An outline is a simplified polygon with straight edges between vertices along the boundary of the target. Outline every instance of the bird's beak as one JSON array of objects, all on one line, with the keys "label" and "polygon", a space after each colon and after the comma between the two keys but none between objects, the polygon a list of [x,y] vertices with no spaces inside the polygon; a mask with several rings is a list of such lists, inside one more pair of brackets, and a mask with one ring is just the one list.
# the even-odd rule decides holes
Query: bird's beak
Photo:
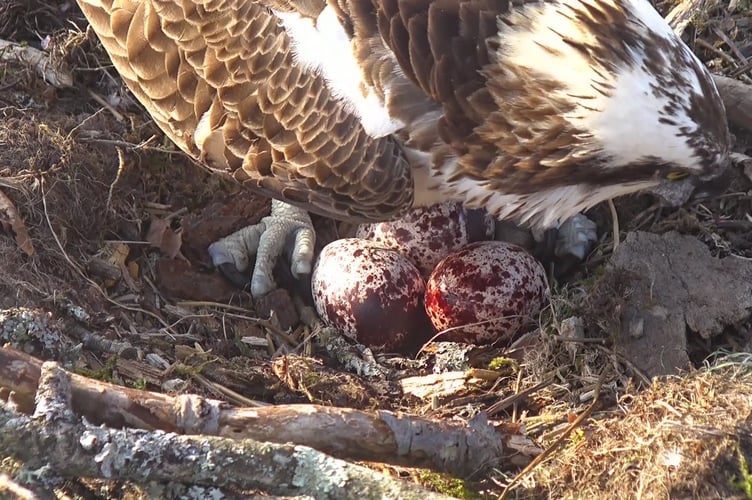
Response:
[{"label": "bird's beak", "polygon": [[691,200],[696,201],[711,199],[724,193],[729,186],[732,179],[731,169],[725,168],[718,174],[711,176],[691,176],[677,181],[666,180],[662,181],[659,185],[652,189],[653,194],[657,195],[665,204],[674,207],[682,205]]}]

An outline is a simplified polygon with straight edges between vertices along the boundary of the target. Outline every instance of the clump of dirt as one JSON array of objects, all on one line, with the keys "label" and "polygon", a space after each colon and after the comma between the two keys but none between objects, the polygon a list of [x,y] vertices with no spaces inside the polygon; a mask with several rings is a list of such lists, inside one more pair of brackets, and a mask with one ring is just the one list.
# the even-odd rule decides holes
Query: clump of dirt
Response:
[{"label": "clump of dirt", "polygon": [[[710,341],[724,334],[727,328],[737,328],[749,320],[752,309],[752,262],[733,256],[721,258],[711,257],[709,249],[696,238],[671,231],[661,235],[643,232],[631,232],[614,253],[605,273],[601,274],[589,294],[590,310],[595,316],[602,311],[610,314],[603,325],[605,331],[612,332],[615,351],[631,361],[649,377],[673,374],[690,368],[689,338]],[[737,333],[740,345],[752,348],[752,337],[743,331]],[[621,287],[621,293],[611,293],[613,287]]]}]

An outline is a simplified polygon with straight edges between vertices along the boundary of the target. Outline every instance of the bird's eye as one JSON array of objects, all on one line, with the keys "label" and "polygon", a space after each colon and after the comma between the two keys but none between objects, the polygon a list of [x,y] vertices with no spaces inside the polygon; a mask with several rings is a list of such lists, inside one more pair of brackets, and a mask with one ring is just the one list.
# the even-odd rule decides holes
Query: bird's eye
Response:
[{"label": "bird's eye", "polygon": [[673,172],[669,172],[666,176],[667,179],[672,181],[679,180],[688,176],[689,175],[687,172],[675,171]]}]

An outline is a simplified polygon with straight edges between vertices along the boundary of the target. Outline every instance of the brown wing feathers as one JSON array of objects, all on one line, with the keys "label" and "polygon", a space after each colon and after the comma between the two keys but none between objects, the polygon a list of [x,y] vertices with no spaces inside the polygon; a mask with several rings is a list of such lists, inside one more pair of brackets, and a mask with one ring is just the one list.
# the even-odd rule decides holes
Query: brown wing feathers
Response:
[{"label": "brown wing feathers", "polygon": [[394,53],[406,75],[443,107],[444,115],[439,127],[442,139],[461,151],[476,126],[482,122],[488,112],[482,104],[488,103],[488,99],[481,99],[476,94],[485,91],[485,82],[480,70],[489,63],[487,41],[497,32],[497,15],[508,10],[508,0],[476,0],[460,1],[452,0],[378,0],[378,25],[385,42]]},{"label": "brown wing feathers", "polygon": [[555,166],[572,164],[563,146],[577,142],[571,137],[580,131],[565,128],[562,113],[568,104],[562,102],[554,109],[550,104],[551,82],[535,77],[527,67],[511,67],[493,63],[493,53],[499,46],[498,23],[508,22],[504,16],[510,10],[510,0],[372,0],[377,6],[378,23],[384,42],[394,53],[406,75],[441,106],[443,115],[438,124],[438,132],[442,140],[451,146],[459,161],[455,170],[448,175],[449,181],[464,177],[484,181],[489,188],[501,192],[530,192],[573,175],[573,170]]},{"label": "brown wing feathers", "polygon": [[[409,208],[412,200],[412,182],[408,165],[394,138],[373,139],[366,134],[357,117],[329,93],[323,78],[304,69],[295,61],[290,40],[270,10],[256,2],[239,0],[192,1],[78,0],[125,82],[161,127],[180,148],[216,168],[234,170],[235,176],[268,194],[330,216],[360,220],[395,217]],[[313,18],[323,1],[288,2],[275,0],[277,9],[290,9],[301,3],[304,14]]]}]

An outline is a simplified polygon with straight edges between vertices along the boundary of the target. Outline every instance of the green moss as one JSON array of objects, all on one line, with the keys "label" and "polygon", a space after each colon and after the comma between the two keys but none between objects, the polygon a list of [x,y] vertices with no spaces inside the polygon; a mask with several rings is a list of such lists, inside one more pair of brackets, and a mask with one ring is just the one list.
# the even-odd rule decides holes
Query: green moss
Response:
[{"label": "green moss", "polygon": [[509,372],[516,373],[519,369],[519,365],[517,361],[513,359],[505,357],[498,357],[491,360],[488,365],[488,369],[491,370],[503,372]]},{"label": "green moss", "polygon": [[139,379],[137,380],[132,382],[133,389],[134,388],[140,390],[146,390],[147,388],[147,383],[146,379]]},{"label": "green moss", "polygon": [[446,474],[442,474],[427,470],[420,470],[417,474],[418,480],[422,485],[435,491],[453,497],[463,499],[480,499],[484,497],[467,488],[464,480],[458,479]]},{"label": "green moss", "polygon": [[306,387],[313,386],[321,382],[322,377],[319,373],[311,372],[303,376],[303,382]]},{"label": "green moss", "polygon": [[113,375],[117,362],[117,356],[113,356],[106,361],[106,363],[98,370],[76,369],[74,373],[90,378],[106,382],[113,383]]},{"label": "green moss", "polygon": [[737,456],[739,460],[740,477],[736,477],[732,478],[731,483],[732,486],[741,490],[748,499],[752,500],[752,473],[750,470],[747,459],[738,445],[737,446]]}]

